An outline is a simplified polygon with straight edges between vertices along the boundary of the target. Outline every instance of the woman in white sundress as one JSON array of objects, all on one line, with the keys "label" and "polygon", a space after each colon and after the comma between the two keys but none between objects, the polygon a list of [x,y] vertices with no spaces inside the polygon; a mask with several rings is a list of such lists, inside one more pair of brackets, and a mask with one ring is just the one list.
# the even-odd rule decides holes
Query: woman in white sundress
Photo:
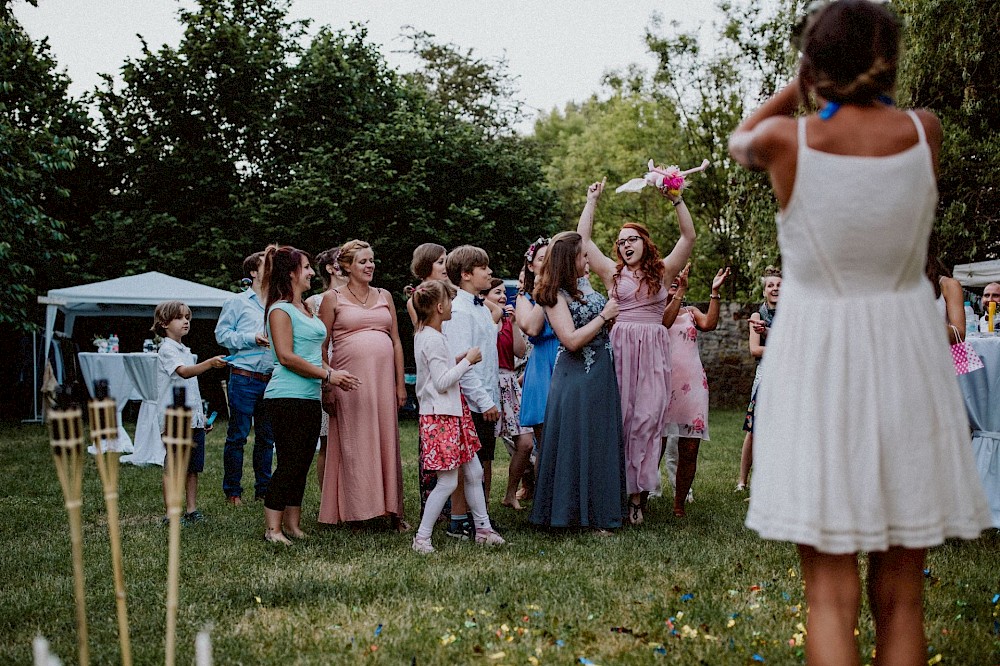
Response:
[{"label": "woman in white sundress", "polygon": [[[730,154],[745,167],[768,171],[779,204],[778,235],[783,267],[782,311],[770,332],[756,414],[752,488],[747,524],[764,538],[791,541],[798,546],[809,609],[806,657],[811,663],[860,664],[855,635],[861,596],[857,552],[869,552],[867,589],[876,631],[878,662],[920,664],[926,659],[922,601],[925,550],[951,537],[975,539],[991,522],[970,450],[968,424],[931,286],[922,272],[937,199],[936,171],[942,131],[938,119],[927,111],[900,111],[891,105],[899,53],[900,23],[888,6],[862,0],[840,0],[824,6],[806,22],[798,79],[775,95],[738,127],[729,141]],[[821,112],[796,119],[802,97],[815,94]]]}]

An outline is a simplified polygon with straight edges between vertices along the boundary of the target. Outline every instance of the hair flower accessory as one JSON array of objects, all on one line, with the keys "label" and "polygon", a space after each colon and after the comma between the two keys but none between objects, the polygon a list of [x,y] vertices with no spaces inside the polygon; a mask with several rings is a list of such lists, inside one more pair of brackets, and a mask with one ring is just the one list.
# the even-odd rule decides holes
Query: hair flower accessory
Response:
[{"label": "hair flower accessory", "polygon": [[651,158],[648,163],[648,171],[644,177],[632,179],[617,188],[615,193],[628,192],[639,192],[647,185],[654,186],[662,192],[671,196],[679,196],[687,184],[686,176],[698,172],[703,171],[711,164],[709,160],[705,159],[700,166],[681,171],[677,165],[673,165],[665,167],[658,167]]},{"label": "hair flower accessory", "polygon": [[529,263],[533,261],[537,250],[548,245],[551,239],[544,237],[540,237],[530,245],[524,256]]}]

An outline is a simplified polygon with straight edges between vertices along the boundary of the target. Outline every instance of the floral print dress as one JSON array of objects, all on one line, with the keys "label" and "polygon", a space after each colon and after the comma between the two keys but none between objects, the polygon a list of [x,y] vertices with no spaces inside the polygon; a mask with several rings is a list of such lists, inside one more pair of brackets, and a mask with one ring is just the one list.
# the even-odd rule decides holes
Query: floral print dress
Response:
[{"label": "floral print dress", "polygon": [[671,393],[667,419],[669,424],[677,424],[678,434],[681,437],[709,440],[708,423],[709,396],[707,378],[700,357],[697,340],[698,330],[691,310],[686,308],[678,314],[674,324],[669,328],[672,372]]},{"label": "floral print dress", "polygon": [[[625,465],[621,407],[610,339],[605,327],[579,351],[573,352],[560,345],[553,370],[546,410],[533,508],[530,519],[534,524],[552,527],[578,526],[605,529],[621,527],[624,516],[625,490]],[[598,293],[584,294],[579,301],[563,291],[576,329],[586,325],[601,312],[606,303],[605,297]]]}]

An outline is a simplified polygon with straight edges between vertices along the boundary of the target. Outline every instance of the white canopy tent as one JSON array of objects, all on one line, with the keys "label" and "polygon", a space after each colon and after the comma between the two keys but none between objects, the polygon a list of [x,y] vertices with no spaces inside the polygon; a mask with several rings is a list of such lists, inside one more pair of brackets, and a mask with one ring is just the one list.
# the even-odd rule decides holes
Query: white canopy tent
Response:
[{"label": "white canopy tent", "polygon": [[965,287],[983,287],[992,282],[1000,282],[1000,260],[990,260],[965,264],[955,265],[953,271],[953,277],[958,280]]},{"label": "white canopy tent", "polygon": [[[48,359],[56,329],[58,315],[61,311],[64,316],[61,331],[65,336],[71,336],[76,318],[91,316],[116,317],[151,316],[157,304],[170,300],[179,300],[191,307],[193,318],[217,319],[224,302],[235,294],[230,292],[153,271],[120,278],[48,291],[47,295],[38,297],[38,302],[47,306],[43,359]],[[57,382],[63,382],[62,359],[57,356],[54,370]],[[36,376],[34,395],[38,396],[39,384]]]}]

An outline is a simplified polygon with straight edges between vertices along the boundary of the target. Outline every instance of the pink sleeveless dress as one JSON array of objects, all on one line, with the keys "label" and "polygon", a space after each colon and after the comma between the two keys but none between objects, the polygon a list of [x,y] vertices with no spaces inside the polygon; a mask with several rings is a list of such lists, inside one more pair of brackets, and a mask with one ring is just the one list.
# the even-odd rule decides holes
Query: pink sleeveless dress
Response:
[{"label": "pink sleeveless dress", "polygon": [[338,299],[337,312],[332,332],[333,338],[331,367],[350,372],[361,379],[360,388],[349,392],[334,388],[336,404],[335,415],[330,416],[325,474],[318,521],[322,523],[365,520],[388,514],[403,517],[403,486],[396,401],[394,356],[390,330],[392,320],[388,302],[380,289],[375,305],[367,309],[342,297]]},{"label": "pink sleeveless dress", "polygon": [[669,328],[671,356],[671,387],[667,423],[677,425],[679,437],[709,440],[708,422],[709,398],[707,378],[701,361],[697,340],[698,330],[690,309],[684,309],[678,315],[673,325]]},{"label": "pink sleeveless dress", "polygon": [[619,301],[620,312],[610,333],[621,398],[625,447],[627,494],[654,491],[658,488],[658,467],[662,433],[666,424],[671,382],[671,363],[669,333],[661,323],[667,300],[667,291],[662,285],[654,295],[649,295],[630,269],[624,268],[617,278],[611,294]]}]

